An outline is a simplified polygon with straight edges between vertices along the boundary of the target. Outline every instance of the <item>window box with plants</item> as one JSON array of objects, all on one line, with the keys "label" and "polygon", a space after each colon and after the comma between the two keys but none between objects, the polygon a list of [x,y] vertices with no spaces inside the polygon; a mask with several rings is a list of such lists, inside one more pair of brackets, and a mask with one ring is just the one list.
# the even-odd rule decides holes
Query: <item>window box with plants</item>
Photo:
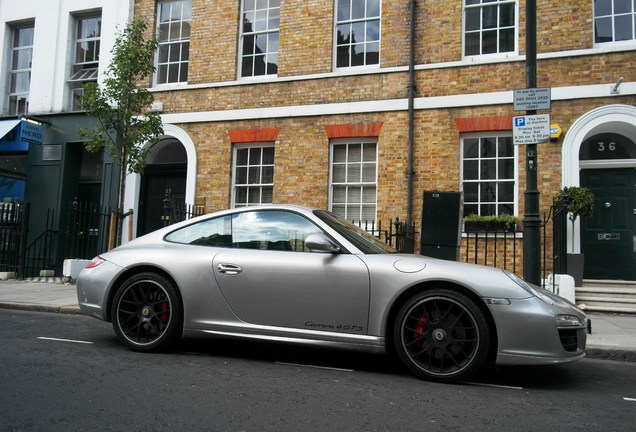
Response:
[{"label": "window box with plants", "polygon": [[519,219],[515,216],[506,214],[502,214],[497,216],[485,216],[474,214],[470,214],[464,218],[464,232],[515,232],[519,223]]}]

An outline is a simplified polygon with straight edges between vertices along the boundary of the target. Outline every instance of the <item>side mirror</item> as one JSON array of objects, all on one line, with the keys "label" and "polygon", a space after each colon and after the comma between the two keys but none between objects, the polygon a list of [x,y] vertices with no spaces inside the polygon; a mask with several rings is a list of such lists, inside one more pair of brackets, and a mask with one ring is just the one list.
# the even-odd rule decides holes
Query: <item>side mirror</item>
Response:
[{"label": "side mirror", "polygon": [[305,240],[305,245],[309,250],[313,252],[332,253],[339,253],[341,249],[339,245],[337,244],[324,234],[320,233],[315,233],[307,236]]}]

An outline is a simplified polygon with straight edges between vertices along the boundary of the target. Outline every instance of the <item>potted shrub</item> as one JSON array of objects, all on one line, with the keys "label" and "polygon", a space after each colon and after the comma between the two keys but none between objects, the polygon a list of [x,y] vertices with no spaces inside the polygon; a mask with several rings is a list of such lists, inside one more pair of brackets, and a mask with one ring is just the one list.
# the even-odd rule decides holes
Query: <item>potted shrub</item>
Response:
[{"label": "potted shrub", "polygon": [[[556,203],[562,201],[565,206],[568,213],[568,218],[572,223],[572,233],[574,230],[574,225],[576,220],[579,216],[584,217],[588,217],[592,215],[595,209],[594,200],[594,194],[586,187],[566,187],[555,196],[554,201]],[[566,263],[567,269],[567,273],[575,279],[575,285],[578,287],[582,286],[584,266],[584,254],[580,253],[574,253],[574,235],[572,239],[571,251],[567,253],[567,259]]]},{"label": "potted shrub", "polygon": [[503,214],[496,216],[485,216],[474,214],[470,214],[464,218],[464,230],[467,232],[488,232],[515,231],[516,227],[519,223],[519,219],[513,215]]}]

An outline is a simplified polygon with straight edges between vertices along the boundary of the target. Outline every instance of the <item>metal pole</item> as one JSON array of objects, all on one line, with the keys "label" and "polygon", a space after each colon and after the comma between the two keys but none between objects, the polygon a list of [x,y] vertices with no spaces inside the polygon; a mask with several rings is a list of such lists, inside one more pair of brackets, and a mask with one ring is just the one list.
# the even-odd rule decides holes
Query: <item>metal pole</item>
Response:
[{"label": "metal pole", "polygon": [[415,87],[415,73],[414,69],[415,59],[415,0],[410,0],[410,33],[409,37],[410,41],[409,56],[408,91],[408,151],[407,174],[407,206],[406,221],[408,227],[412,220],[412,210],[414,174],[413,162],[414,156],[414,109]]},{"label": "metal pole", "polygon": [[[539,213],[539,193],[537,184],[538,172],[538,165],[537,144],[526,145],[526,179],[524,228],[523,253],[523,275],[525,280],[536,285],[540,285],[540,231],[541,221]],[[526,0],[526,88],[537,88],[537,83],[536,12],[536,0]],[[525,113],[530,116],[536,114],[535,110],[530,110]]]}]

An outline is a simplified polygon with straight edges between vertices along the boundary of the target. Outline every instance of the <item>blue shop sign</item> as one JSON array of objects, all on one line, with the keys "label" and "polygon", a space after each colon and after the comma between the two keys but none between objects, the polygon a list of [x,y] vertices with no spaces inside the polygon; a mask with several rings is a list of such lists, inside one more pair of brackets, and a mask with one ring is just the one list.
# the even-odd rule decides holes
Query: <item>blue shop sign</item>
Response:
[{"label": "blue shop sign", "polygon": [[42,144],[43,132],[43,126],[20,120],[6,120],[0,122],[0,152],[5,152],[28,151],[28,147],[29,143],[38,144]]}]

